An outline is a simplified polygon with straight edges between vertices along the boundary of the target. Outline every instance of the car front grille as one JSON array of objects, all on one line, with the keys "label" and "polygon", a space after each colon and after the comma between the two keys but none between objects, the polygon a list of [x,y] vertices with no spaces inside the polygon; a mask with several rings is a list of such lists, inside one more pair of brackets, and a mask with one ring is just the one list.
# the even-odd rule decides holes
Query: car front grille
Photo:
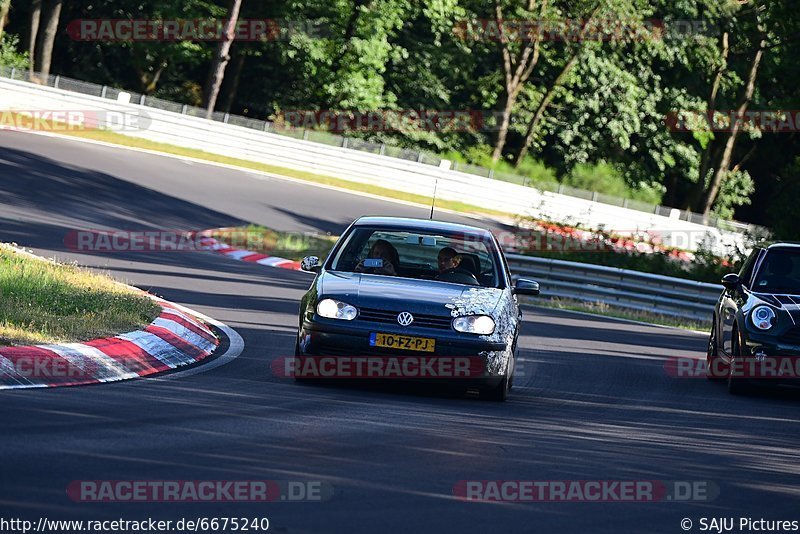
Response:
[{"label": "car front grille", "polygon": [[[438,329],[451,329],[452,317],[421,314],[413,313],[414,320],[411,326]],[[360,308],[358,320],[381,323],[393,324],[397,324],[397,316],[399,312],[375,309],[367,308]]]},{"label": "car front grille", "polygon": [[793,327],[783,334],[780,339],[780,342],[787,344],[796,345],[800,345],[800,327]]}]

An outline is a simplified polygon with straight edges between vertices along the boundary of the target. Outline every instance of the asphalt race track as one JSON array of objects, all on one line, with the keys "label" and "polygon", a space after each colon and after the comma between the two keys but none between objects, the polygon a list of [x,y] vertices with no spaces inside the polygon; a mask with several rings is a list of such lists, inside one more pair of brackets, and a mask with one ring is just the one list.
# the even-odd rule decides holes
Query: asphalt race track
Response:
[{"label": "asphalt race track", "polygon": [[[299,385],[271,374],[270,361],[292,354],[298,299],[311,281],[307,274],[263,267],[201,252],[76,254],[66,251],[62,239],[72,229],[199,229],[253,222],[284,230],[340,231],[354,218],[365,213],[427,217],[425,209],[232,170],[67,140],[6,131],[0,133],[0,240],[16,242],[44,254],[110,271],[117,277],[224,322],[241,334],[246,346],[240,356],[224,366],[190,376],[85,387],[0,392],[2,480],[0,487],[0,517],[33,519],[172,519],[206,517],[268,517],[273,532],[610,532],[682,532],[681,519],[692,519],[696,533],[701,517],[800,520],[800,395],[781,392],[750,398],[731,397],[723,385],[700,379],[672,379],[664,370],[665,357],[704,355],[706,338],[691,333],[540,309],[528,309],[521,340],[524,377],[517,377],[511,399],[504,405],[398,383],[388,388]],[[263,480],[323,481],[333,487],[333,497],[326,502],[224,503],[78,503],[67,498],[66,487],[74,480]],[[464,502],[454,497],[453,488],[461,480],[624,480],[707,481],[719,487],[719,496],[711,502],[560,502],[514,503]]]}]

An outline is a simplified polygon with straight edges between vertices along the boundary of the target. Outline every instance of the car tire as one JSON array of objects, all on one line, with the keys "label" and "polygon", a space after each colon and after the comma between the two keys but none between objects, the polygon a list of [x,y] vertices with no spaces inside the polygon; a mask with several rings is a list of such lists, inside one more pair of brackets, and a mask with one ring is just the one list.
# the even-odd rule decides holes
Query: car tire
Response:
[{"label": "car tire", "polygon": [[509,389],[509,377],[505,375],[499,385],[492,388],[488,388],[481,391],[481,398],[485,400],[497,402],[504,402],[508,399]]},{"label": "car tire", "polygon": [[733,372],[736,360],[740,360],[743,356],[741,349],[740,334],[735,330],[732,342],[731,358],[730,361],[728,375],[728,390],[730,394],[744,396],[751,394],[753,392],[753,388],[749,380],[741,377],[737,378],[733,376]]},{"label": "car tire", "polygon": [[718,351],[716,328],[716,317],[712,323],[711,331],[709,337],[706,359],[706,378],[709,380],[718,381],[727,377],[717,372],[720,361]]},{"label": "car tire", "polygon": [[[294,382],[299,383],[304,383],[309,382],[307,378],[298,377],[295,372],[294,374],[293,372],[293,378]],[[294,355],[295,359],[299,358],[300,356],[299,342],[296,341],[295,350]],[[294,365],[293,368],[295,369],[297,368],[296,364],[296,360]]]},{"label": "car tire", "polygon": [[[482,390],[480,395],[482,399],[498,402],[505,402],[508,398],[513,385],[514,365],[507,363],[506,374],[498,385],[492,388],[489,388]],[[516,346],[512,353],[513,363],[516,364]]]}]

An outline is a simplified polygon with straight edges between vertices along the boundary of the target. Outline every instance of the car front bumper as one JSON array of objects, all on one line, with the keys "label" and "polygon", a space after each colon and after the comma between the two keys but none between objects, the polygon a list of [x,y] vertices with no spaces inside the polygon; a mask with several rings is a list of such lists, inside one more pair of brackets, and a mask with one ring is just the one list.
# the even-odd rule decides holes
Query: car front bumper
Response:
[{"label": "car front bumper", "polygon": [[760,386],[781,385],[800,386],[800,346],[781,344],[775,337],[761,333],[756,334],[748,332],[745,339],[746,345],[745,358],[738,363],[739,369],[734,369],[751,382]]},{"label": "car front bumper", "polygon": [[[499,384],[505,374],[505,366],[494,365],[497,359],[505,358],[508,353],[508,345],[503,342],[489,341],[479,336],[438,329],[408,327],[404,328],[384,323],[350,322],[331,320],[310,321],[305,319],[300,330],[298,344],[300,357],[330,357],[338,359],[393,358],[401,361],[407,359],[468,360],[470,369],[468,375],[427,377],[426,381],[457,382],[466,387],[493,386]],[[436,339],[435,352],[412,351],[370,346],[370,337],[373,332]],[[409,380],[422,380],[418,378],[402,376]]]}]

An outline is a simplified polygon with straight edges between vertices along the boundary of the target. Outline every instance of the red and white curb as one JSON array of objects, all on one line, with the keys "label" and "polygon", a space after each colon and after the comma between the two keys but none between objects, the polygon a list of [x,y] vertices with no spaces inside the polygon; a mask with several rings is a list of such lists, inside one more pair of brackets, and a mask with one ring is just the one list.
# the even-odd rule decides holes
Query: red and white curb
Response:
[{"label": "red and white curb", "polygon": [[191,314],[183,307],[152,296],[162,308],[162,313],[144,329],[82,343],[72,343],[0,348],[0,389],[10,389],[80,385],[118,381],[148,376],[196,363],[210,356],[219,345],[219,340],[205,323]]},{"label": "red and white curb", "polygon": [[212,229],[199,233],[200,237],[199,243],[202,248],[225,256],[235,260],[258,264],[266,266],[298,271],[300,270],[300,262],[279,257],[254,252],[242,249],[237,249],[217,240],[211,236]]}]

